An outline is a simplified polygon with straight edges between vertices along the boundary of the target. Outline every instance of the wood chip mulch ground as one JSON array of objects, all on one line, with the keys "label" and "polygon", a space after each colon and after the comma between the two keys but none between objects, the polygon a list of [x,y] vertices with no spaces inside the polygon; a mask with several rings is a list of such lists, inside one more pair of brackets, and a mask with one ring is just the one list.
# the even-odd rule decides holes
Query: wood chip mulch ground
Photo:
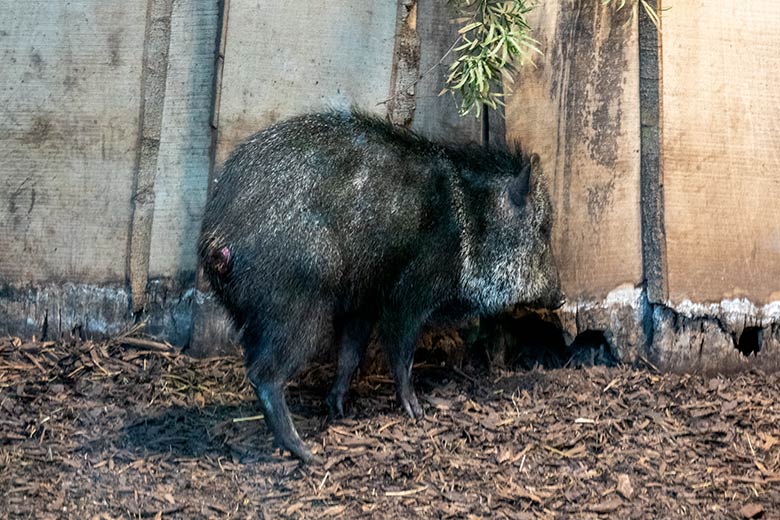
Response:
[{"label": "wood chip mulch ground", "polygon": [[514,518],[518,519],[553,518],[780,518],[780,379],[777,374],[751,373],[723,376],[661,374],[627,367],[488,372],[441,366],[420,366],[415,371],[417,388],[428,417],[416,424],[398,413],[391,381],[384,375],[365,376],[354,387],[350,418],[329,424],[324,421],[322,399],[333,371],[330,365],[316,365],[288,388],[289,400],[304,438],[327,462],[307,468],[275,451],[238,358],[195,360],[161,344],[128,338],[110,343],[25,342],[0,338],[0,518]]}]

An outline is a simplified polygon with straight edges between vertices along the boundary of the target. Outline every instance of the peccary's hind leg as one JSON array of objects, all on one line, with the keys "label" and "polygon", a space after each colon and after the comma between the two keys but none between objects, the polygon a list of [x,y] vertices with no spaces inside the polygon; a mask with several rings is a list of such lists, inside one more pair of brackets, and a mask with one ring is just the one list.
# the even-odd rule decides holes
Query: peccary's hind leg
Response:
[{"label": "peccary's hind leg", "polygon": [[286,317],[280,313],[284,321],[272,319],[271,315],[264,316],[263,322],[248,323],[244,333],[244,343],[249,380],[254,388],[264,413],[266,424],[273,433],[278,444],[289,451],[304,462],[313,462],[317,461],[301,439],[293,423],[285,398],[284,388],[289,379],[293,377],[318,348],[324,348],[330,343],[332,334],[332,318],[329,307],[305,305],[305,313],[297,312],[293,305]]},{"label": "peccary's hind leg", "polygon": [[326,400],[330,418],[344,417],[344,400],[354,375],[364,356],[369,342],[372,329],[371,321],[357,317],[349,317],[343,321],[338,342],[338,356],[336,377]]},{"label": "peccary's hind leg", "polygon": [[288,450],[296,457],[307,463],[316,461],[314,456],[301,439],[292,421],[292,417],[286,404],[283,386],[273,383],[261,383],[255,386],[255,390],[263,410],[266,423],[278,442],[283,448]]}]

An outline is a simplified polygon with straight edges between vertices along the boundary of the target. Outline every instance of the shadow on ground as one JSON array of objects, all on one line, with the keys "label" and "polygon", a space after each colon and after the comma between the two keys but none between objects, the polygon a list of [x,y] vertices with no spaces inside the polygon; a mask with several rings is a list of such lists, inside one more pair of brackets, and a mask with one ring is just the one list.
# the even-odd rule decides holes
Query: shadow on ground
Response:
[{"label": "shadow on ground", "polygon": [[[259,405],[250,394],[246,400],[233,404],[210,405],[170,406],[141,417],[135,416],[122,428],[117,444],[119,448],[138,453],[159,453],[180,457],[229,457],[244,463],[278,460],[281,454],[264,422]],[[393,381],[384,374],[372,374],[358,379],[353,385],[347,404],[347,418],[330,422],[326,414],[323,399],[327,389],[321,379],[330,375],[319,366],[316,374],[306,373],[288,387],[288,401],[297,429],[307,443],[316,443],[329,427],[377,420],[412,423],[396,404]],[[425,361],[415,366],[415,387],[427,415],[432,416],[454,395],[477,402],[494,399],[498,386],[485,385],[487,373],[465,373],[459,369]],[[500,387],[510,385],[516,390],[530,390],[539,385],[546,385],[551,376],[549,372],[534,370],[513,376]]]}]

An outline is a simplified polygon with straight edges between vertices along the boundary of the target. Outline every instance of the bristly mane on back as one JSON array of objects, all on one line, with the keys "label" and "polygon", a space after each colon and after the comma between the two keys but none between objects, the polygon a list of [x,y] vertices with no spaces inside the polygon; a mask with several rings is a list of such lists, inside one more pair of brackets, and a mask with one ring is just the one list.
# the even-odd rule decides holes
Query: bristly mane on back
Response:
[{"label": "bristly mane on back", "polygon": [[520,151],[516,152],[510,151],[505,147],[491,146],[487,147],[474,143],[441,142],[431,140],[415,131],[402,127],[396,126],[379,116],[353,107],[351,110],[341,110],[335,109],[321,114],[326,117],[336,117],[343,120],[352,120],[356,126],[367,128],[382,136],[389,142],[394,142],[415,151],[433,155],[444,155],[455,163],[463,165],[473,171],[488,174],[517,174],[529,163],[530,159]]}]

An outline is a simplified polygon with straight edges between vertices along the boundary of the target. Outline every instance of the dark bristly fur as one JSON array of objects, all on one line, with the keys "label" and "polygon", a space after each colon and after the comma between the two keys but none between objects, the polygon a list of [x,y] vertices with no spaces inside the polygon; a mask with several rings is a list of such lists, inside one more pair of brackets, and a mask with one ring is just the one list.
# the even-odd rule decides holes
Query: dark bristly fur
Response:
[{"label": "dark bristly fur", "polygon": [[561,302],[557,272],[550,250],[551,207],[539,175],[531,174],[539,161],[497,150],[437,144],[362,113],[334,111],[295,117],[263,130],[238,147],[225,164],[206,209],[200,246],[201,262],[215,292],[241,329],[249,376],[264,410],[267,423],[280,444],[305,461],[313,457],[297,434],[285,402],[284,385],[315,352],[339,345],[336,381],[326,401],[332,415],[343,415],[343,399],[373,330],[377,332],[395,381],[399,402],[409,415],[420,418],[422,411],[411,385],[411,364],[419,330],[433,316],[457,309],[462,313],[491,314],[513,304],[553,307]]}]

